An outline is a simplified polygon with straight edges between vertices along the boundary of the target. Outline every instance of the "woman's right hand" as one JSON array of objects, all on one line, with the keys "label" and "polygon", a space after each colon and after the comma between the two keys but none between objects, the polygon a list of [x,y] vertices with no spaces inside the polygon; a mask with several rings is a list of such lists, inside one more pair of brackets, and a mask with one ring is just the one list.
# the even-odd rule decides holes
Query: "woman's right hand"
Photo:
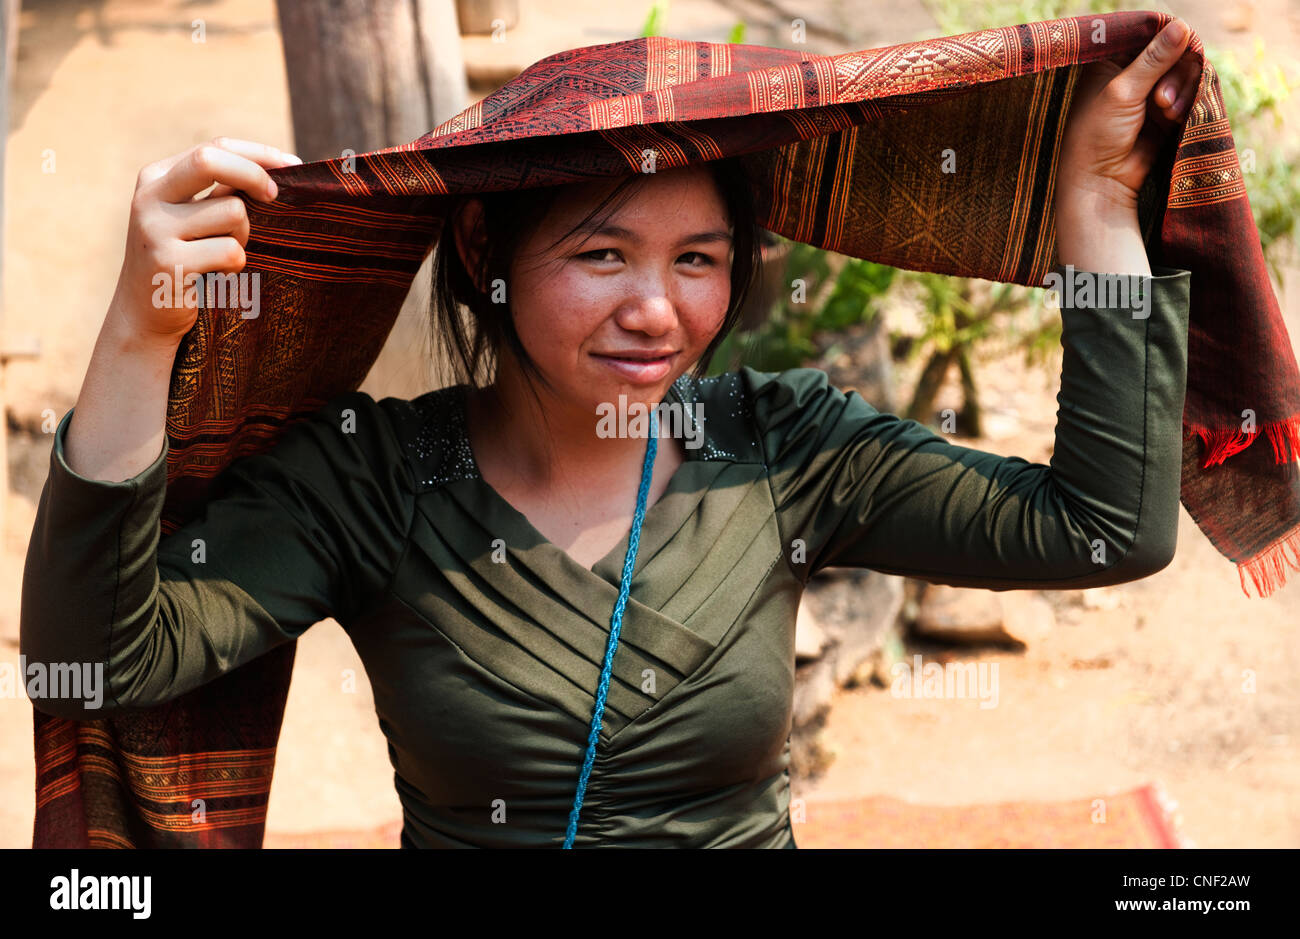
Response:
[{"label": "woman's right hand", "polygon": [[[119,318],[119,326],[139,338],[176,346],[197,320],[198,306],[184,304],[188,274],[238,273],[244,268],[249,225],[245,204],[234,192],[239,189],[262,201],[273,202],[277,190],[266,169],[302,163],[298,157],[259,143],[219,136],[213,140],[145,166],[139,173],[131,206],[124,261],[109,315]],[[165,291],[154,280],[158,273],[166,274]],[[215,183],[215,188],[202,198],[197,195]],[[175,284],[177,266],[181,269],[181,281]]]}]

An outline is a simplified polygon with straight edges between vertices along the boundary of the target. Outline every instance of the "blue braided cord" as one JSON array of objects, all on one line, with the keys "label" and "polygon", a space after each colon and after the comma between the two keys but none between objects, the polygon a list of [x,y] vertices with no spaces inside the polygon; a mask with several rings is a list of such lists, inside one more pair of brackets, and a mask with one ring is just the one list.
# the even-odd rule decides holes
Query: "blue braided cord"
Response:
[{"label": "blue braided cord", "polygon": [[651,409],[649,438],[631,531],[620,582],[619,594],[613,612],[610,631],[585,755],[565,838],[563,848],[571,849],[576,836],[578,819],[595,754],[612,669],[612,665],[639,545],[640,533],[646,510],[653,466],[657,449],[658,428],[657,409]]}]

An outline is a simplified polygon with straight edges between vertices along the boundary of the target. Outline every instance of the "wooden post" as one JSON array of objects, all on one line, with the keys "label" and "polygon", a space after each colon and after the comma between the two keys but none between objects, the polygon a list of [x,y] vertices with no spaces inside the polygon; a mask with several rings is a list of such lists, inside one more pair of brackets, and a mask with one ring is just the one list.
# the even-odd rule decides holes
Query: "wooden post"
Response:
[{"label": "wooden post", "polygon": [[345,148],[358,153],[413,141],[465,107],[468,93],[453,0],[278,0],[277,4],[291,103],[295,151],[305,162],[339,157]]},{"label": "wooden post", "polygon": [[[306,162],[341,157],[345,149],[357,154],[414,141],[464,109],[468,103],[468,90],[454,0],[276,0],[288,80],[296,154]],[[445,359],[441,350],[430,348],[427,313],[431,284],[431,263],[427,260],[416,276],[393,330],[361,389],[375,397],[414,397],[436,386],[434,358]]]}]

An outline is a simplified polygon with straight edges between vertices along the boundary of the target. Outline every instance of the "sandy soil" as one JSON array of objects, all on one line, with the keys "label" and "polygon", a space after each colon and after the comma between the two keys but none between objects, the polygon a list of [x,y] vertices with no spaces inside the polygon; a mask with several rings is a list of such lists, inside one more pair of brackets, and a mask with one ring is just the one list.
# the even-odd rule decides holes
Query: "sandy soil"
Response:
[{"label": "sandy soil", "polygon": [[[1057,628],[1023,654],[981,650],[978,660],[999,666],[999,705],[985,710],[974,700],[899,700],[874,687],[844,691],[836,699],[826,734],[839,757],[821,780],[795,780],[795,795],[812,800],[876,793],[935,803],[1077,798],[1158,779],[1181,806],[1184,832],[1201,846],[1300,846],[1299,606],[1296,582],[1266,601],[1242,596],[1235,571],[1183,514],[1178,557],[1168,569],[1144,581],[1113,589],[1114,609],[1083,608],[1078,593],[1047,594],[1058,611]],[[198,7],[182,2],[57,0],[25,12],[8,147],[4,270],[9,336],[40,339],[42,358],[10,367],[6,383],[10,416],[30,432],[10,435],[11,495],[0,575],[0,658],[16,662],[18,590],[27,536],[48,464],[49,430],[74,402],[120,262],[128,200],[140,165],[221,133],[290,146],[287,97],[271,0],[223,0]],[[267,824],[275,831],[379,825],[400,814],[386,751],[360,661],[336,623],[316,625],[300,642]],[[1050,454],[1058,367],[1026,369],[1015,355],[989,350],[981,372],[991,436],[972,445],[1040,461]],[[0,700],[0,847],[30,845],[32,810],[31,710],[23,697]],[[556,49],[635,34],[643,14],[606,4],[565,2],[565,16],[536,17],[529,61]],[[699,0],[674,4],[669,32],[720,40],[736,17],[731,8]],[[1225,31],[1241,6],[1196,2],[1174,8],[1211,40],[1248,50],[1252,33]],[[1253,29],[1278,51],[1296,49],[1296,12],[1284,2],[1254,3]],[[916,4],[891,5],[891,17],[853,19],[873,25],[859,48],[912,38],[926,19]],[[1281,298],[1294,344],[1300,336],[1300,292],[1293,275]],[[206,19],[207,43],[191,43],[191,19]],[[1257,676],[1253,694],[1241,691],[1246,669]],[[357,691],[342,690],[347,668],[357,675]],[[53,150],[56,172],[41,172]]]}]

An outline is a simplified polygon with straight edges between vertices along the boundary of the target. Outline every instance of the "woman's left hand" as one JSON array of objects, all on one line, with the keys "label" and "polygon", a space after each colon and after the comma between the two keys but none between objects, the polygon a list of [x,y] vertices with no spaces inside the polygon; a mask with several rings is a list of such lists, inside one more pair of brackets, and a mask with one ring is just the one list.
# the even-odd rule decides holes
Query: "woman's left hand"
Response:
[{"label": "woman's left hand", "polygon": [[1150,268],[1139,224],[1137,205],[1139,191],[1169,130],[1185,117],[1199,84],[1200,65],[1194,57],[1184,55],[1190,33],[1179,19],[1172,20],[1126,68],[1106,59],[1085,66],[1074,94],[1059,156],[1055,197],[1056,248],[1059,262],[1084,270],[1150,275]]},{"label": "woman's left hand", "polygon": [[1101,60],[1085,66],[1075,91],[1063,139],[1058,178],[1057,198],[1086,197],[1094,210],[1103,206],[1135,211],[1139,191],[1169,130],[1184,119],[1198,87],[1201,67],[1195,57],[1184,54],[1191,33],[1184,22],[1175,17],[1130,64],[1123,68],[1112,60]]}]

